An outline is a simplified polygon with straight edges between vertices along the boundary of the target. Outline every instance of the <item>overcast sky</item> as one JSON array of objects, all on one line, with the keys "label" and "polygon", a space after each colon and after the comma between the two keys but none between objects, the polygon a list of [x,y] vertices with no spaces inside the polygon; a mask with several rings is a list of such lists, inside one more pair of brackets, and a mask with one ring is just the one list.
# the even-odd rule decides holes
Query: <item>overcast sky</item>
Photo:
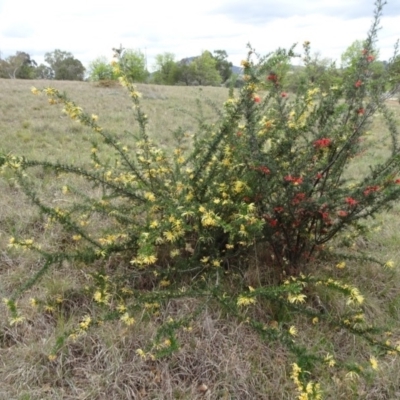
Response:
[{"label": "overcast sky", "polygon": [[[250,42],[257,52],[264,54],[279,47],[288,47],[297,41],[299,48],[306,39],[311,42],[312,52],[319,52],[322,57],[337,59],[354,40],[365,38],[373,16],[374,0],[203,0],[197,1],[165,0],[0,0],[0,51],[3,59],[17,51],[26,51],[38,62],[43,62],[43,53],[59,49],[70,52],[86,66],[92,60],[99,56],[112,57],[112,48],[121,45],[126,48],[139,49],[146,53],[150,71],[154,63],[154,55],[169,51],[175,54],[177,59],[198,55],[204,50],[226,49],[230,60],[237,66],[247,54],[246,44]],[[380,60],[388,59],[392,53],[394,43],[400,36],[400,0],[388,0],[381,23],[382,27],[379,36]]]}]

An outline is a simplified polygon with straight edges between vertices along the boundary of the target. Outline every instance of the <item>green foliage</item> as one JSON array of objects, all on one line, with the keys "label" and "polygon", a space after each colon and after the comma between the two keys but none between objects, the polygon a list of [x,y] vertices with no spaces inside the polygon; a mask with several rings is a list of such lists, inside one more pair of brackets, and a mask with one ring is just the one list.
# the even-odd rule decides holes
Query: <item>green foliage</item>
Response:
[{"label": "green foliage", "polygon": [[85,69],[81,62],[75,58],[72,53],[57,49],[52,52],[45,53],[45,60],[50,66],[53,72],[54,79],[59,80],[84,80],[84,75]]},{"label": "green foliage", "polygon": [[155,71],[153,74],[153,81],[158,84],[173,85],[178,82],[179,76],[179,68],[177,64],[174,60],[175,60],[175,56],[173,53],[165,52],[166,53],[156,55],[155,64],[154,69],[155,67]]},{"label": "green foliage", "polygon": [[127,77],[133,82],[145,82],[149,76],[149,72],[147,70],[146,59],[144,54],[139,50],[126,49],[128,50],[122,50],[121,56],[119,60],[121,67],[125,72]]},{"label": "green foliage", "polygon": [[88,73],[90,81],[107,81],[116,80],[117,78],[114,73],[113,68],[106,58],[106,57],[102,56],[95,59],[89,64]]},{"label": "green foliage", "polygon": [[189,68],[192,74],[192,80],[196,81],[200,85],[216,85],[221,83],[221,77],[217,68],[217,61],[212,55],[209,51],[205,51],[198,57],[197,57],[190,63]]},{"label": "green foliage", "polygon": [[[69,340],[76,340],[92,326],[116,319],[130,327],[139,315],[153,317],[166,301],[176,298],[197,297],[204,301],[197,311],[209,303],[217,304],[229,315],[252,328],[267,340],[282,342],[294,357],[291,377],[301,399],[321,398],[319,384],[309,380],[308,374],[324,366],[346,371],[351,377],[376,368],[374,356],[363,366],[336,359],[316,342],[312,350],[296,341],[295,317],[303,313],[312,324],[320,323],[361,337],[377,351],[394,352],[399,350],[388,343],[382,330],[372,326],[362,308],[364,297],[354,285],[340,281],[321,271],[315,276],[309,274],[310,264],[329,254],[325,246],[343,233],[362,233],[367,219],[388,208],[400,197],[400,155],[397,126],[385,104],[381,86],[371,78],[371,57],[382,7],[378,0],[374,22],[353,69],[333,88],[324,80],[315,78],[315,66],[309,59],[309,43],[304,43],[305,61],[304,75],[295,95],[287,94],[287,77],[294,50],[280,50],[260,59],[250,47],[244,66],[244,85],[237,97],[231,96],[225,103],[218,123],[209,126],[201,119],[198,132],[191,137],[179,128],[174,132],[175,148],[166,153],[147,136],[148,117],[141,108],[140,96],[133,83],[145,69],[143,65],[136,70],[141,54],[120,51],[114,70],[133,101],[137,130],[129,143],[124,143],[100,126],[96,116],[88,113],[56,89],[32,90],[47,95],[51,104],[59,104],[68,116],[93,130],[92,167],[37,161],[11,155],[2,155],[2,169],[12,171],[19,185],[52,227],[63,229],[71,243],[55,252],[39,246],[31,239],[11,238],[10,248],[35,250],[44,261],[43,266],[20,290],[30,289],[53,266],[65,262],[84,265],[94,284],[85,290],[96,306],[96,314],[83,316],[78,326],[68,332],[57,342],[54,354]],[[383,114],[391,136],[390,152],[387,158],[374,165],[359,180],[348,175],[348,168],[365,150],[363,141],[376,111]],[[62,189],[72,199],[56,205],[38,195],[29,177],[29,169],[42,169],[44,174],[68,174],[87,180],[98,190],[85,194],[72,184]],[[178,347],[175,331],[186,328],[197,312],[178,321],[168,321],[146,350],[138,349],[138,354],[146,359],[165,356]],[[188,66],[200,84],[216,83],[221,80],[211,53],[205,52]],[[337,313],[322,312],[312,303],[319,290],[326,294],[333,292],[343,306]],[[16,304],[17,294],[6,300],[14,325],[24,320]],[[258,304],[277,308],[269,321],[254,310]],[[247,282],[245,276],[252,268],[258,269],[257,284]],[[114,149],[115,158],[103,157],[101,147]],[[377,82],[384,82],[387,77],[385,70]]]},{"label": "green foliage", "polygon": [[50,67],[43,64],[41,64],[36,68],[35,73],[35,78],[38,79],[54,79],[54,72]]},{"label": "green foliage", "polygon": [[222,82],[224,83],[229,80],[232,74],[232,63],[227,60],[228,59],[228,55],[226,51],[224,50],[214,50],[214,57],[216,61],[216,68],[218,71],[221,77]]},{"label": "green foliage", "polygon": [[32,79],[35,77],[35,73],[36,61],[32,60],[29,54],[21,51],[17,51],[15,55],[7,57],[4,61],[0,59],[0,76],[4,78],[19,79]]}]

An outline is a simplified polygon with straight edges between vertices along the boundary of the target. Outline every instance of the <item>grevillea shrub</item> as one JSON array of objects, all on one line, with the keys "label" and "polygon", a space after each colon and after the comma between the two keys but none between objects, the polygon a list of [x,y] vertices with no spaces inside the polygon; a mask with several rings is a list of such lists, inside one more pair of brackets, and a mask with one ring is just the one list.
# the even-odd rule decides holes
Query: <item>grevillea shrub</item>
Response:
[{"label": "grevillea shrub", "polygon": [[[346,369],[351,376],[365,372],[362,366],[333,359],[332,355],[313,352],[295,342],[296,327],[287,322],[300,313],[306,314],[313,323],[320,321],[343,329],[386,351],[396,351],[366,319],[361,306],[363,298],[358,289],[349,283],[308,275],[308,266],[324,254],[325,245],[345,232],[363,233],[363,223],[380,211],[388,209],[400,195],[400,157],[396,124],[384,101],[390,94],[384,91],[397,89],[384,74],[380,81],[372,80],[371,64],[382,7],[381,1],[377,1],[375,18],[355,67],[328,89],[313,77],[310,65],[310,43],[304,43],[305,72],[295,94],[285,89],[290,62],[296,55],[293,48],[287,51],[281,49],[260,59],[251,48],[243,63],[245,84],[236,96],[232,93],[225,103],[219,121],[211,126],[201,122],[198,132],[191,137],[178,128],[175,133],[176,147],[169,151],[162,150],[147,134],[147,117],[141,109],[140,95],[118,63],[114,63],[114,71],[132,99],[138,133],[129,144],[121,144],[115,136],[101,127],[96,116],[87,113],[64,94],[53,88],[32,89],[33,93],[47,95],[50,104],[60,105],[68,116],[93,130],[92,167],[37,161],[13,155],[2,155],[3,170],[11,170],[25,193],[48,220],[48,229],[62,228],[74,244],[55,251],[38,246],[34,240],[12,237],[10,247],[34,250],[44,259],[42,268],[5,302],[10,310],[12,323],[24,322],[16,303],[19,295],[34,285],[53,266],[65,262],[85,265],[93,278],[93,286],[85,292],[103,312],[84,316],[77,326],[60,337],[50,358],[56,358],[58,350],[70,340],[78,340],[90,327],[111,319],[119,319],[128,325],[133,325],[140,309],[153,316],[166,300],[179,297],[199,297],[218,304],[231,315],[252,327],[268,340],[280,340],[294,355],[291,376],[297,387],[299,398],[321,398],[318,383],[309,381],[307,372],[319,365]],[[39,168],[46,174],[71,174],[101,189],[85,194],[72,184],[63,188],[64,195],[76,199],[63,208],[54,206],[38,195],[29,178],[29,170]],[[385,160],[374,164],[357,180],[347,170],[365,151],[365,139],[374,115],[378,111],[384,116],[391,138],[391,151]],[[160,327],[157,337],[147,350],[137,349],[140,357],[158,357],[166,355],[178,347],[175,333],[197,317],[195,312],[177,321],[169,321]],[[344,314],[335,317],[310,305],[310,293],[316,287],[340,293],[346,301]],[[284,323],[268,323],[250,312],[256,302],[275,303],[289,315]],[[243,277],[247,269],[256,264],[261,276],[257,287],[249,286]],[[101,148],[107,146],[114,150],[115,161],[102,156]],[[45,300],[33,299],[33,304],[46,308]],[[376,368],[375,358],[371,358],[370,368]]]}]

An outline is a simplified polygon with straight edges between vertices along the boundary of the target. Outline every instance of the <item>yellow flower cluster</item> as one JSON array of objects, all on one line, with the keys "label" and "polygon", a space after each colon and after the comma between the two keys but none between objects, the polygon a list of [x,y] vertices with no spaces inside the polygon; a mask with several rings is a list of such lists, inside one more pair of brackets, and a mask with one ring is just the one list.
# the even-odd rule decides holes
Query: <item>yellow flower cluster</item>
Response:
[{"label": "yellow flower cluster", "polygon": [[253,297],[248,297],[244,295],[240,295],[237,300],[237,305],[240,306],[246,306],[257,303],[256,302],[256,299]]},{"label": "yellow flower cluster", "polygon": [[134,318],[130,316],[128,312],[125,312],[120,318],[120,320],[126,324],[128,326],[130,326],[134,324],[135,322]]},{"label": "yellow flower cluster", "polygon": [[70,102],[68,101],[64,103],[64,107],[63,112],[67,114],[71,119],[75,120],[79,120],[79,118],[82,114],[83,112],[82,108],[77,106],[72,102]]},{"label": "yellow flower cluster", "polygon": [[297,399],[300,400],[322,400],[322,394],[319,383],[313,382],[311,381],[306,384],[308,385],[303,385],[300,379],[300,375],[302,370],[297,363],[292,363],[292,372],[290,377],[296,385],[298,393],[299,393]]},{"label": "yellow flower cluster", "polygon": [[132,260],[130,262],[131,264],[135,264],[142,267],[144,266],[148,266],[153,264],[157,261],[157,257],[154,255],[140,255],[140,254]]}]

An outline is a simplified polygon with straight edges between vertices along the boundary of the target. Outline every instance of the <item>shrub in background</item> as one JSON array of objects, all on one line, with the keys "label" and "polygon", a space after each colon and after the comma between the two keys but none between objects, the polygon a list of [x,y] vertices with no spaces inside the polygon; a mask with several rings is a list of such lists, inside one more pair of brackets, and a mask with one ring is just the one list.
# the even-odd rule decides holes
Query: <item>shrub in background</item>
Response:
[{"label": "shrub in background", "polygon": [[[296,327],[289,322],[300,312],[310,317],[310,323],[321,321],[359,335],[378,348],[392,352],[399,350],[389,344],[380,330],[371,326],[362,310],[363,297],[357,288],[329,277],[321,278],[308,274],[310,264],[325,252],[325,244],[344,232],[363,233],[362,223],[379,211],[388,209],[400,196],[399,155],[396,124],[385,104],[386,95],[382,93],[386,76],[382,75],[381,84],[371,80],[372,53],[383,4],[378,0],[374,20],[355,67],[340,84],[324,91],[312,77],[309,42],[304,43],[305,74],[296,94],[285,91],[286,76],[291,59],[296,56],[293,48],[288,51],[280,49],[266,57],[258,57],[251,48],[243,64],[245,84],[237,96],[232,95],[225,103],[219,123],[209,126],[201,122],[198,132],[192,136],[179,129],[175,131],[176,147],[169,152],[161,150],[146,134],[147,118],[140,105],[140,95],[124,70],[124,63],[115,63],[115,73],[132,98],[139,133],[128,143],[122,143],[99,125],[97,116],[88,114],[65,95],[52,88],[32,91],[36,94],[46,93],[51,104],[60,104],[67,115],[92,129],[95,136],[91,153],[93,168],[30,160],[12,155],[2,155],[3,170],[12,170],[22,189],[51,224],[61,226],[69,236],[73,245],[55,252],[23,238],[11,238],[10,247],[27,248],[38,252],[45,261],[40,271],[6,302],[11,312],[11,323],[23,322],[16,304],[17,295],[35,285],[49,268],[62,262],[83,263],[91,272],[94,284],[87,293],[102,310],[101,314],[83,316],[78,326],[60,337],[50,358],[54,358],[66,340],[76,340],[93,325],[118,318],[128,325],[133,325],[139,309],[154,314],[165,300],[180,297],[198,297],[218,303],[226,312],[251,326],[267,339],[282,341],[295,356],[291,376],[297,387],[299,398],[321,398],[319,384],[308,380],[308,372],[320,365],[343,367],[352,376],[365,372],[362,366],[335,360],[331,354],[322,355],[295,343]],[[64,195],[79,198],[68,207],[55,207],[37,194],[27,173],[31,168],[42,168],[45,173],[72,174],[90,182],[100,190],[85,194],[72,185],[63,188]],[[373,116],[378,111],[384,115],[391,137],[391,151],[386,160],[374,165],[358,180],[347,174],[348,166],[364,152],[364,140]],[[138,349],[140,357],[158,357],[166,355],[178,347],[175,332],[189,325],[196,316],[195,312],[177,321],[172,320],[161,326],[153,343],[146,350]],[[311,306],[309,299],[316,286],[343,294],[346,307],[341,315],[335,316]],[[281,321],[271,323],[250,312],[256,302],[273,303],[285,308],[289,316]],[[258,268],[258,283],[250,285],[243,277],[248,268]],[[102,157],[101,146],[114,148],[115,160]],[[371,356],[370,369],[376,368],[376,359]]]}]

